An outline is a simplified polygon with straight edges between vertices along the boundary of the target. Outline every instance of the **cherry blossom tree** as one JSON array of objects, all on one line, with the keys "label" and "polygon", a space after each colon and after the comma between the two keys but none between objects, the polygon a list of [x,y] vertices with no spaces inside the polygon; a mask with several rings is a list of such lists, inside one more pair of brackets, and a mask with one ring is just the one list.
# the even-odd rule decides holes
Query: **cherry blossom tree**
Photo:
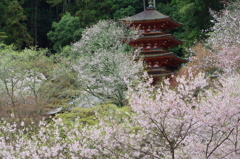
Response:
[{"label": "cherry blossom tree", "polygon": [[83,32],[82,39],[78,42],[74,44],[73,50],[75,55],[73,56],[78,56],[77,61],[73,68],[77,71],[78,75],[79,82],[83,89],[92,95],[97,97],[104,102],[108,101],[112,101],[122,106],[125,104],[125,92],[127,89],[127,85],[124,79],[129,80],[135,81],[139,80],[138,76],[142,69],[142,61],[134,62],[133,55],[131,51],[130,47],[123,43],[122,41],[129,32],[130,36],[127,38],[131,38],[135,37],[134,32],[130,32],[125,28],[116,22],[112,21],[100,21],[99,23],[87,29]]},{"label": "cherry blossom tree", "polygon": [[240,7],[239,9],[240,1],[238,0],[236,2],[232,2],[225,10],[221,11],[218,13],[216,13],[212,11],[211,12],[214,18],[213,22],[215,23],[213,27],[211,28],[212,32],[209,34],[210,36],[207,40],[207,44],[212,50],[212,56],[214,56],[209,59],[214,59],[214,63],[215,62],[217,67],[227,72],[235,70],[233,68],[237,69],[238,70],[240,66],[240,54],[239,56],[240,48],[239,50],[240,42],[240,33],[239,29],[240,25],[239,23],[240,19]]},{"label": "cherry blossom tree", "polygon": [[154,88],[147,83],[139,86],[138,89],[130,90],[130,103],[133,111],[123,116],[118,111],[109,113],[104,118],[100,118],[100,123],[93,126],[84,126],[77,120],[71,125],[66,125],[60,119],[54,119],[52,123],[40,122],[37,130],[32,127],[25,127],[23,122],[18,127],[15,123],[10,124],[3,120],[0,123],[0,157],[5,158],[15,158],[20,155],[26,158],[66,158],[154,158],[195,158],[199,159],[206,158],[240,158],[239,136],[240,102],[239,96],[240,88],[239,80],[240,75],[229,76],[224,77],[218,81],[210,89],[208,81],[202,73],[196,77],[183,78],[178,78],[179,85],[174,89],[168,89],[168,81],[158,89]]},{"label": "cherry blossom tree", "polygon": [[202,73],[196,77],[191,76],[187,79],[184,77],[178,78],[179,85],[174,89],[169,89],[168,81],[158,89],[152,87],[148,84],[140,85],[137,91],[131,89],[130,96],[130,103],[133,109],[134,114],[130,115],[130,124],[128,120],[121,124],[112,123],[109,125],[107,121],[113,121],[113,119],[108,118],[101,126],[103,132],[107,134],[101,142],[106,151],[114,156],[122,158],[182,158],[239,158],[240,154],[240,148],[238,143],[239,133],[239,122],[240,114],[239,110],[240,104],[239,94],[240,90],[239,80],[239,75],[224,77],[215,83],[210,89],[208,80]]},{"label": "cherry blossom tree", "polygon": [[[130,87],[127,81],[129,76],[132,72],[127,69],[121,73],[115,73],[119,70],[118,63],[119,57],[125,60],[125,56],[112,56],[116,53],[120,54],[124,52],[117,50],[125,48],[122,44],[116,45],[117,41],[111,44],[103,40],[105,44],[101,46],[97,45],[99,43],[92,44],[90,38],[85,38],[86,43],[80,42],[75,44],[76,58],[80,62],[74,66],[79,75],[83,80],[79,79],[82,85],[89,86],[93,92],[104,97],[105,97],[116,90],[108,91],[104,95],[99,94],[98,90],[105,89],[118,83],[119,78],[126,83],[120,84],[128,86],[128,97],[129,103],[132,109],[123,115],[118,111],[110,111],[107,115],[103,116],[96,114],[100,122],[93,126],[84,126],[77,120],[73,123],[68,125],[62,122],[61,118],[54,118],[49,124],[45,121],[40,122],[37,129],[32,126],[25,127],[23,122],[19,125],[13,122],[10,125],[5,119],[0,120],[0,158],[17,158],[20,156],[23,158],[119,158],[123,159],[136,158],[169,158],[173,159],[180,158],[209,159],[222,158],[226,159],[233,158],[240,158],[240,143],[239,145],[240,131],[239,125],[240,117],[240,75],[237,69],[236,62],[227,69],[228,64],[220,66],[226,69],[221,75],[214,79],[208,77],[205,73],[201,73],[194,75],[189,71],[188,76],[176,77],[177,85],[170,88],[170,82],[166,79],[162,84],[157,87],[152,86],[151,81],[147,82],[141,82],[133,87]],[[216,28],[209,40],[213,50],[216,55],[225,49],[238,46],[238,41],[234,41],[226,43],[220,43],[218,46],[213,36],[226,37],[230,36],[226,31],[223,35],[224,29],[219,31],[219,33]],[[96,47],[98,48],[88,52],[84,51],[85,46],[91,48]],[[95,58],[104,59],[106,66],[99,62],[95,61]],[[99,28],[95,30],[88,29],[95,34],[98,30],[102,33],[100,28],[93,26]],[[113,81],[103,79],[108,78],[114,79],[117,75],[121,75]],[[235,1],[233,8],[235,4],[239,4],[239,1]],[[104,80],[99,82],[94,78]],[[121,61],[124,66],[130,63],[125,63]],[[89,79],[95,80],[92,84]],[[231,48],[226,54],[231,53]],[[109,33],[109,29],[103,35]],[[233,16],[236,13],[230,12]],[[107,26],[111,28],[112,24]],[[112,46],[116,48],[111,50]],[[218,58],[216,61],[220,62]]]},{"label": "cherry blossom tree", "polygon": [[240,45],[239,23],[240,11],[239,7],[240,1],[238,0],[233,2],[233,1],[229,2],[227,7],[219,12],[218,13],[211,10],[210,11],[214,19],[212,21],[214,24],[214,26],[208,30],[207,29],[209,37],[204,44],[206,46],[202,48],[200,43],[193,49],[188,50],[194,55],[198,55],[191,57],[196,59],[195,62],[198,61],[196,65],[196,62],[193,66],[199,70],[204,70],[208,72],[215,77],[219,75],[219,73],[225,72],[231,73],[237,70],[239,71],[240,65],[239,47]]}]

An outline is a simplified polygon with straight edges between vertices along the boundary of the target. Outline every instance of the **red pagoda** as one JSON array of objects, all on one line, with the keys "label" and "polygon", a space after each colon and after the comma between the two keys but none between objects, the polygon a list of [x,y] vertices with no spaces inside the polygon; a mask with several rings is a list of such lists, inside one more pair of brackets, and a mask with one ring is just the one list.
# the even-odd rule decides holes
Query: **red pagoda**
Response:
[{"label": "red pagoda", "polygon": [[128,44],[133,47],[140,48],[140,56],[143,60],[146,66],[145,67],[149,75],[153,78],[155,82],[164,77],[168,77],[173,74],[179,68],[182,63],[186,63],[188,61],[175,55],[173,52],[169,51],[169,49],[177,46],[178,45],[182,44],[182,42],[174,38],[172,34],[166,32],[171,31],[176,28],[182,25],[174,21],[168,16],[162,14],[155,10],[155,4],[152,0],[148,2],[149,6],[148,7],[144,7],[144,11],[130,17],[119,19],[123,23],[130,23],[130,27],[134,27],[139,29],[140,36],[138,39],[130,41]]}]

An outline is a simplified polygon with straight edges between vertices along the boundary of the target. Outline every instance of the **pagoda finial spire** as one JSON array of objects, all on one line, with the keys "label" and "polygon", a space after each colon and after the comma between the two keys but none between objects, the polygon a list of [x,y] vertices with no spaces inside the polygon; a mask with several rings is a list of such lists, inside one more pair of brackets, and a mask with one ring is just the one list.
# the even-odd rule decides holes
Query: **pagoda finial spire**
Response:
[{"label": "pagoda finial spire", "polygon": [[148,6],[147,9],[154,9],[155,7],[155,2],[154,4],[155,0],[154,1],[153,3],[153,0],[149,0],[148,2]]}]

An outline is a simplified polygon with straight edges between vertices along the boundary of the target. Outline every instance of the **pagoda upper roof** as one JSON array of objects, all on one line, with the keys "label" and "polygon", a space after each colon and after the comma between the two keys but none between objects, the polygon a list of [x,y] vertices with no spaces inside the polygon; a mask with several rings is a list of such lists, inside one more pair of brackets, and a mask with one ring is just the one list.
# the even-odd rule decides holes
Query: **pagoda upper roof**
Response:
[{"label": "pagoda upper roof", "polygon": [[144,10],[144,11],[129,17],[123,18],[119,20],[124,21],[143,21],[156,20],[167,19],[171,17],[164,15],[157,11],[153,9],[146,9],[148,10]]}]

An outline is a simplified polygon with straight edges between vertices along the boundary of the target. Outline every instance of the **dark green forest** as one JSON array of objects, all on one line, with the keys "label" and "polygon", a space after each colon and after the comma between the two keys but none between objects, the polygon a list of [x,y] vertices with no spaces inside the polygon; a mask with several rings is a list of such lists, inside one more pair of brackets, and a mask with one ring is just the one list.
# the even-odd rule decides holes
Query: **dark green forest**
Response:
[{"label": "dark green forest", "polygon": [[[143,0],[62,0],[0,0],[0,40],[7,44],[14,44],[19,49],[31,46],[36,46],[42,48],[48,48],[53,53],[59,52],[63,47],[81,39],[81,32],[86,28],[96,23],[100,20],[107,19],[112,19],[116,20],[123,17],[133,15],[139,12],[143,11]],[[205,36],[204,31],[206,30],[212,25],[210,21],[211,17],[209,11],[210,7],[213,10],[218,11],[223,8],[222,0],[156,0],[156,9],[162,13],[171,16],[172,19],[176,21],[184,24],[182,28],[178,29],[175,34],[175,37],[185,42],[184,47],[188,47],[192,45],[196,39],[203,39]],[[177,54],[181,56],[181,52]],[[181,47],[176,49],[181,50]]]}]

